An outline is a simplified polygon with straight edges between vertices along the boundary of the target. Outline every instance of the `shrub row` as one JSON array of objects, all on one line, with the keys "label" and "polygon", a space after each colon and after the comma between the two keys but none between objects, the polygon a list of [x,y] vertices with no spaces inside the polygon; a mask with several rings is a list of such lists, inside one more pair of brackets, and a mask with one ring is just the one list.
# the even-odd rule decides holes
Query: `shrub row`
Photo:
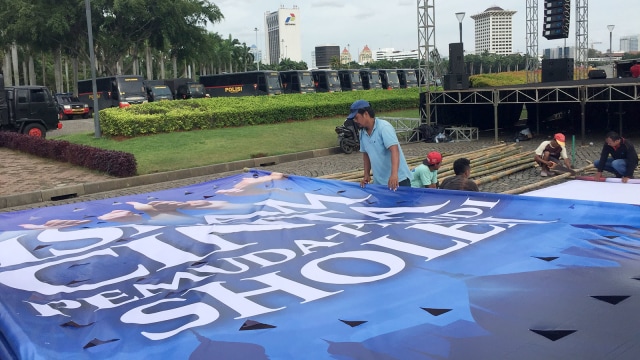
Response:
[{"label": "shrub row", "polygon": [[357,91],[333,93],[299,94],[291,94],[275,96],[225,97],[154,102],[121,109],[116,108],[101,110],[100,115],[101,131],[108,136],[122,136],[131,137],[140,135],[199,129],[207,129],[277,123],[292,120],[299,120],[346,115],[350,105],[357,99],[367,99],[377,112],[414,108],[419,107],[419,88],[410,89]]},{"label": "shrub row", "polygon": [[474,75],[470,76],[470,84],[472,88],[495,87],[512,85],[525,84],[527,83],[527,75],[526,71],[517,71],[513,72],[506,72],[487,74],[482,74]]},{"label": "shrub row", "polygon": [[129,153],[118,151],[100,149],[84,145],[73,144],[67,141],[55,140],[49,140],[42,138],[17,133],[7,132],[0,132],[0,147],[21,151],[34,155],[58,161],[71,163],[71,164],[102,172],[112,176],[121,177],[127,177],[137,175],[137,165],[135,157]]}]

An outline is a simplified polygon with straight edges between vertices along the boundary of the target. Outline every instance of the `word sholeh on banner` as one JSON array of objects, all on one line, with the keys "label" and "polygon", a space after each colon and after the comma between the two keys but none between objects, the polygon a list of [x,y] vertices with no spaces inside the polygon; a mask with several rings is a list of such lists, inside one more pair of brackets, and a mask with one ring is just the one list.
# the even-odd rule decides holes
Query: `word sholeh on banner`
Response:
[{"label": "word sholeh on banner", "polygon": [[282,192],[285,196],[298,197],[289,201],[270,198],[248,205],[251,211],[192,213],[185,224],[154,225],[150,223],[124,224],[95,223],[95,227],[4,232],[15,236],[0,242],[0,285],[23,292],[24,316],[38,318],[61,317],[89,323],[96,312],[105,312],[124,327],[134,325],[138,335],[151,340],[168,339],[186,330],[207,326],[227,325],[269,313],[286,313],[288,306],[306,306],[311,310],[317,302],[346,295],[352,287],[388,280],[421,263],[454,253],[520,226],[552,223],[554,220],[509,219],[496,216],[501,199],[480,200],[463,197],[433,197],[440,202],[414,207],[376,207],[372,196],[350,197]]}]

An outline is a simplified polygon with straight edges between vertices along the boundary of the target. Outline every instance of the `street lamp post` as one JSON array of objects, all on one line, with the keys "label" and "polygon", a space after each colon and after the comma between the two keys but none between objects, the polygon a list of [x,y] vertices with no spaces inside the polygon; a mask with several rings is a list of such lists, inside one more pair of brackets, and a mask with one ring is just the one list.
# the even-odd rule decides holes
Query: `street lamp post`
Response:
[{"label": "street lamp post", "polygon": [[[256,36],[256,45],[255,43],[256,49],[254,50],[256,50],[254,55],[257,57],[259,53],[258,42],[258,29],[256,26],[254,29]],[[259,72],[260,68],[260,60],[262,60],[258,58],[257,61],[257,69]]]},{"label": "street lamp post", "polygon": [[610,44],[609,51],[610,57],[612,54],[612,31],[614,30],[615,26],[616,25],[607,25],[607,29],[609,30],[610,34]]},{"label": "street lamp post", "polygon": [[462,22],[465,16],[465,12],[459,12],[455,14],[459,22],[459,29],[460,43],[462,43],[463,42],[462,37]]},{"label": "street lamp post", "polygon": [[97,94],[96,72],[95,65],[94,40],[93,42],[92,24],[91,9],[90,0],[85,0],[85,6],[87,22],[88,36],[88,44],[90,55],[91,72],[92,82],[93,109],[94,121],[94,138],[101,138],[101,129],[99,121],[99,106]]}]

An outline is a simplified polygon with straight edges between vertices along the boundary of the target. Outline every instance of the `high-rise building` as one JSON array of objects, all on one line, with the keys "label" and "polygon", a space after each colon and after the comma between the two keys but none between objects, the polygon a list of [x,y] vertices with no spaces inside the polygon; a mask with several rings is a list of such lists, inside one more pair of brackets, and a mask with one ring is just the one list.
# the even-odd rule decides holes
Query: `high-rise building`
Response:
[{"label": "high-rise building", "polygon": [[318,69],[331,69],[331,59],[335,57],[339,59],[340,55],[340,47],[337,45],[323,45],[315,47],[315,64]]},{"label": "high-rise building", "polygon": [[620,51],[623,52],[630,52],[639,51],[640,35],[633,35],[629,36],[624,36],[620,37]]},{"label": "high-rise building", "polygon": [[295,4],[292,8],[286,8],[283,6],[276,11],[265,13],[265,34],[266,38],[265,41],[266,45],[265,54],[266,57],[265,62],[269,64],[278,64],[282,60],[286,58],[297,62],[302,61],[300,19],[300,9]]},{"label": "high-rise building", "polygon": [[262,51],[261,51],[256,47],[258,46],[254,44],[249,48],[249,52],[254,55],[254,63],[262,62]]},{"label": "high-rise building", "polygon": [[476,54],[480,54],[485,51],[496,54],[507,55],[512,53],[512,17],[517,11],[504,10],[498,6],[489,8],[481,13],[470,16],[475,22],[475,50]]},{"label": "high-rise building", "polygon": [[373,62],[373,57],[372,52],[369,47],[366,44],[363,49],[360,53],[358,59],[359,64],[363,64],[362,65]]}]

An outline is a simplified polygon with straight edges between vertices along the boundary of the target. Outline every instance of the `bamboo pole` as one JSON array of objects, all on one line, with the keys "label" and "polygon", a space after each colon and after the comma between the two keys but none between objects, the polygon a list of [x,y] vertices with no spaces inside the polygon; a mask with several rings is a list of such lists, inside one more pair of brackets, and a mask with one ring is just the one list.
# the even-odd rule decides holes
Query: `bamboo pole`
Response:
[{"label": "bamboo pole", "polygon": [[[438,176],[448,176],[453,174],[453,162],[459,158],[465,157],[471,161],[474,170],[474,174],[482,174],[486,172],[494,172],[499,171],[507,167],[517,165],[524,161],[523,158],[530,156],[531,152],[523,153],[520,152],[522,148],[513,144],[509,144],[501,143],[484,148],[468,152],[455,154],[443,153],[443,159]],[[320,176],[319,178],[331,179],[354,182],[359,182],[362,178],[363,168],[359,168],[355,170]],[[423,162],[424,158],[423,156],[406,159],[411,169]]]},{"label": "bamboo pole", "polygon": [[[527,185],[514,189],[509,190],[501,193],[506,194],[520,194],[529,190],[539,188],[550,183],[557,182],[555,181],[564,179],[572,177],[571,173],[566,173],[557,175],[535,183]],[[575,172],[578,173],[584,172],[594,167],[593,164],[590,164],[580,169],[576,169]]]},{"label": "bamboo pole", "polygon": [[473,174],[473,178],[480,178],[484,175],[502,171],[508,169],[512,167],[520,167],[520,165],[529,165],[525,167],[525,169],[534,166],[533,162],[530,158],[526,157],[527,158],[521,158],[517,160],[506,163],[494,164],[494,166],[482,169],[472,168]]},{"label": "bamboo pole", "polygon": [[490,176],[486,176],[476,180],[474,180],[478,186],[479,185],[489,182],[494,181],[500,178],[505,176],[510,175],[516,172],[521,171],[534,166],[533,164],[525,164],[517,167],[511,168],[500,172]]},{"label": "bamboo pole", "polygon": [[[519,153],[521,154],[516,154],[491,162],[480,165],[480,166],[472,164],[472,172],[473,178],[477,178],[485,174],[494,172],[501,171],[510,167],[517,166],[524,163],[532,162],[532,166],[534,166],[533,163],[528,154],[524,153]],[[446,171],[438,175],[444,177],[454,175],[453,171],[452,170]]]}]

